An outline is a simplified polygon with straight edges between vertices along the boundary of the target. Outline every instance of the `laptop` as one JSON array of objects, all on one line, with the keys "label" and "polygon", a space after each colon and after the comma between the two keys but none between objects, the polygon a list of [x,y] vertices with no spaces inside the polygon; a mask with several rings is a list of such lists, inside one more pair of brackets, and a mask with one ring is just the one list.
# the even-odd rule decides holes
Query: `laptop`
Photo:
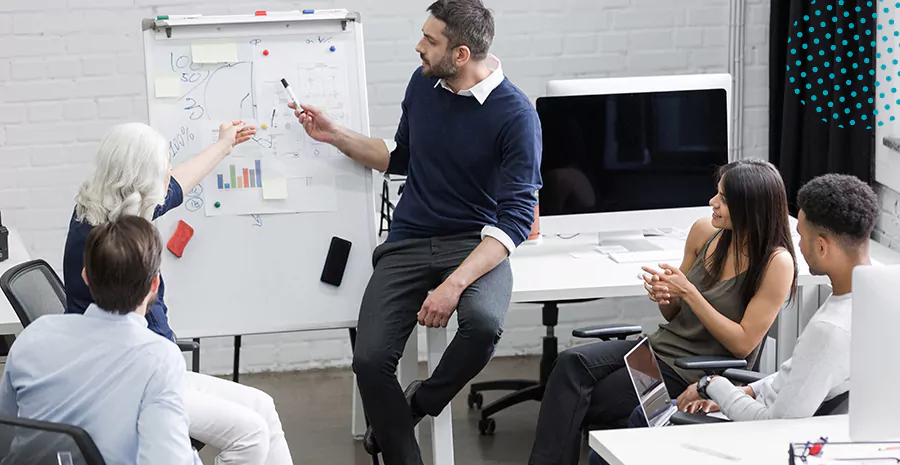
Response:
[{"label": "laptop", "polygon": [[643,338],[634,348],[625,355],[624,359],[644,416],[649,427],[661,427],[671,425],[670,419],[677,411],[674,400],[669,394],[665,385],[655,354],[651,348],[648,338]]}]

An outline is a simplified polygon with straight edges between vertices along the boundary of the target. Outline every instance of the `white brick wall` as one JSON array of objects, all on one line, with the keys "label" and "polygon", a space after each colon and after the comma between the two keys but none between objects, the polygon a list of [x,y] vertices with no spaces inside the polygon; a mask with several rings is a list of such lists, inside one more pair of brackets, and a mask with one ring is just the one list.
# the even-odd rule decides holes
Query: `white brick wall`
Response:
[{"label": "white brick wall", "polygon": [[[0,205],[5,223],[19,230],[33,254],[60,266],[65,232],[75,188],[86,171],[97,141],[113,123],[147,119],[139,18],[161,14],[224,14],[249,13],[259,9],[344,8],[360,11],[364,18],[372,132],[375,137],[392,137],[398,119],[404,87],[419,59],[414,50],[429,1],[389,0],[214,2],[207,0],[9,0],[0,4],[0,131]],[[503,61],[508,77],[534,99],[542,94],[548,79],[559,78],[727,72],[728,0],[568,0],[556,3],[536,0],[485,0],[498,17],[494,51]],[[348,363],[350,352],[345,330],[245,337],[243,367],[250,371],[303,368]],[[768,2],[748,0],[747,13],[744,154],[766,157],[767,51]],[[564,307],[557,333],[567,345],[571,329],[579,324],[629,320],[651,325],[657,318],[647,299],[623,299]],[[536,306],[515,305],[509,315],[499,355],[537,353],[541,345],[540,311]],[[231,363],[229,340],[204,340],[204,371],[227,372]]]},{"label": "white brick wall", "polygon": [[883,185],[876,185],[876,189],[880,202],[882,212],[876,224],[875,230],[872,237],[884,245],[896,250],[900,250],[900,194],[893,190]]}]

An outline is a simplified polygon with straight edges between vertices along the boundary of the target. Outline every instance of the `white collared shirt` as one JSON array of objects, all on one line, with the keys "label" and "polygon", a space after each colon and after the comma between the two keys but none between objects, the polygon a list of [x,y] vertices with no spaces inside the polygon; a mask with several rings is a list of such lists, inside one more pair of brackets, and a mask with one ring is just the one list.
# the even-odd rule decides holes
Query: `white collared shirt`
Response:
[{"label": "white collared shirt", "polygon": [[92,303],[83,314],[46,315],[37,319],[24,330],[10,349],[0,388],[0,414],[78,426],[87,431],[108,464],[160,464],[187,465],[199,463],[188,436],[188,418],[180,395],[186,364],[176,345],[148,329],[146,318],[134,312],[124,315],[105,312]]},{"label": "white collared shirt", "polygon": [[[503,72],[501,63],[498,58],[493,55],[488,55],[486,62],[488,69],[492,72],[489,76],[469,89],[464,89],[454,93],[461,96],[475,97],[482,106],[493,90],[501,85],[505,77]],[[445,81],[444,79],[439,79],[435,85],[435,89],[439,86],[451,92],[454,92]]]},{"label": "white collared shirt", "polygon": [[[491,93],[502,84],[505,78],[500,60],[495,56],[490,53],[486,59],[487,68],[492,72],[489,76],[472,87],[455,92],[449,86],[444,79],[439,79],[435,84],[434,89],[440,87],[459,96],[474,97],[482,106]],[[515,251],[516,247],[509,235],[494,225],[485,225],[481,232],[482,241],[485,237],[491,237],[499,241],[507,249],[509,256]],[[393,139],[384,139],[384,142],[389,152],[393,152],[396,148],[397,144]]]}]

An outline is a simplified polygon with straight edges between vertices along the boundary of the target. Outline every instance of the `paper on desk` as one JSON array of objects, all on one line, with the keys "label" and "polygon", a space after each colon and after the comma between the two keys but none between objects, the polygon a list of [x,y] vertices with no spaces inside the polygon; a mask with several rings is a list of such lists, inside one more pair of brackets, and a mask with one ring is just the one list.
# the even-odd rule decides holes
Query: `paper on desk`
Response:
[{"label": "paper on desk", "polygon": [[191,44],[192,60],[195,63],[230,63],[238,61],[238,51],[236,43],[232,42],[227,42],[223,43]]},{"label": "paper on desk", "polygon": [[584,252],[570,252],[569,255],[577,259],[603,258],[607,258],[603,254],[596,250]]},{"label": "paper on desk", "polygon": [[177,76],[160,76],[155,79],[155,94],[156,98],[162,98],[181,97],[181,92],[180,81]]}]

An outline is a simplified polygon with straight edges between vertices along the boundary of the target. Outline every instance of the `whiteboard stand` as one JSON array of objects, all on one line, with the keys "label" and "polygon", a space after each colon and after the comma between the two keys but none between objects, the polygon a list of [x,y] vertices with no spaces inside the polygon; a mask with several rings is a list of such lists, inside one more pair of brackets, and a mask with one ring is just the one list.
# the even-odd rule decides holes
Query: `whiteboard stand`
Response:
[{"label": "whiteboard stand", "polygon": [[[162,268],[170,285],[166,294],[171,322],[181,338],[234,337],[233,380],[239,381],[241,335],[348,328],[353,342],[360,302],[372,270],[371,255],[377,244],[372,171],[348,159],[331,147],[310,140],[287,107],[283,88],[278,89],[281,78],[286,78],[301,101],[322,107],[338,122],[362,134],[370,135],[362,22],[360,14],[339,9],[222,16],[161,16],[142,20],[149,123],[168,140],[173,165],[190,158],[214,141],[216,123],[238,119],[253,122],[260,130],[254,139],[241,145],[194,190],[185,194],[185,203],[154,222],[166,241],[181,219],[196,230],[181,259],[165,253]],[[264,195],[245,201],[220,200],[223,190],[247,197],[245,189],[263,189],[264,177],[255,177],[252,170],[268,172],[267,162],[294,167],[287,180],[307,178],[306,186],[288,186],[308,194],[313,177],[332,177],[335,200],[328,208],[282,209],[287,202],[274,202]],[[318,281],[332,236],[342,237],[353,243],[341,287],[335,288]],[[365,432],[365,417],[355,394],[353,435],[360,438]],[[319,202],[320,195],[294,195],[291,191],[288,201]],[[404,372],[415,377],[415,365]],[[241,211],[225,211],[241,204]]]}]

